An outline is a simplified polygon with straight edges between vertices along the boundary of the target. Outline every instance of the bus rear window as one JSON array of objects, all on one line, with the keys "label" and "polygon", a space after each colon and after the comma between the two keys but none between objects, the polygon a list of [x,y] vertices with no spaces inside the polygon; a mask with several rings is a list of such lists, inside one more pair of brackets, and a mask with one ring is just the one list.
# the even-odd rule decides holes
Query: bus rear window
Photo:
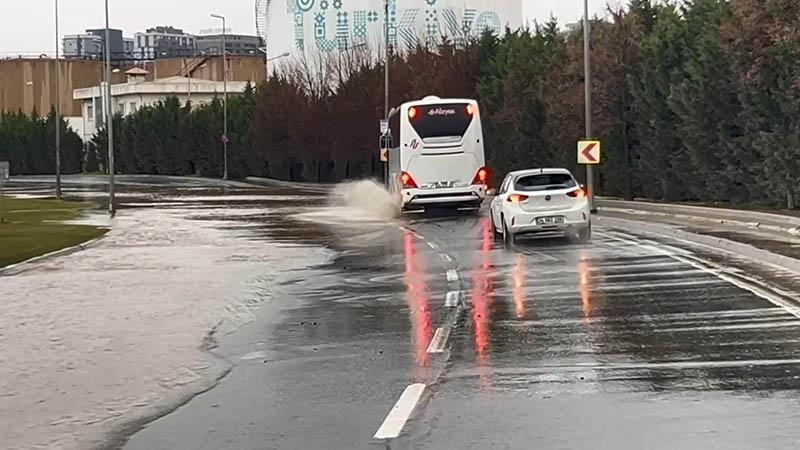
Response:
[{"label": "bus rear window", "polygon": [[463,137],[470,125],[473,118],[467,111],[467,104],[463,103],[457,104],[444,104],[413,107],[418,111],[416,116],[410,119],[413,128],[422,139],[452,137]]}]

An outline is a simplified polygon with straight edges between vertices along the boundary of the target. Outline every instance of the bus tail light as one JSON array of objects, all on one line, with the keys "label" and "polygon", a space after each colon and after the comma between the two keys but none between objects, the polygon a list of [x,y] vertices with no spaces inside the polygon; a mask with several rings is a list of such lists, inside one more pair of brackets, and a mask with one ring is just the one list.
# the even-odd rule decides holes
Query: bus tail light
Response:
[{"label": "bus tail light", "polygon": [[491,173],[487,167],[483,167],[478,170],[472,182],[473,185],[483,185],[488,186]]},{"label": "bus tail light", "polygon": [[471,117],[474,116],[475,111],[475,107],[471,104],[467,104],[466,109],[467,115]]},{"label": "bus tail light", "polygon": [[406,189],[416,189],[419,187],[418,186],[409,173],[405,172],[402,172],[400,179],[403,188]]},{"label": "bus tail light", "polygon": [[523,202],[529,198],[528,196],[519,194],[513,194],[509,196],[507,200],[508,202],[518,204]]},{"label": "bus tail light", "polygon": [[410,107],[408,111],[408,113],[409,119],[413,119],[412,120],[416,118],[418,114],[418,109],[415,107]]}]

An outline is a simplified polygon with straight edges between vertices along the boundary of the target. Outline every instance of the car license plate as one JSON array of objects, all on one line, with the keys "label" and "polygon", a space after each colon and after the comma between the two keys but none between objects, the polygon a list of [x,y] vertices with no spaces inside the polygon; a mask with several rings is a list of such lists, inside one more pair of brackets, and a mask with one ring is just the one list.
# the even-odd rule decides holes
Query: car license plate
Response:
[{"label": "car license plate", "polygon": [[561,216],[555,216],[553,217],[545,217],[537,218],[536,222],[538,226],[539,225],[553,225],[562,224],[565,222],[565,218]]}]

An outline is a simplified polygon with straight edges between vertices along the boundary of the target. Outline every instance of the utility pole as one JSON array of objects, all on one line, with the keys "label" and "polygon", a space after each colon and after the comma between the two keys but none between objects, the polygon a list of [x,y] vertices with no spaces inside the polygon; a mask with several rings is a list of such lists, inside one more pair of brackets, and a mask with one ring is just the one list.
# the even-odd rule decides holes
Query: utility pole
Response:
[{"label": "utility pole", "polygon": [[223,134],[222,138],[223,146],[223,180],[228,180],[228,117],[228,111],[227,72],[226,32],[226,18],[220,15],[212,14],[211,17],[221,19],[223,28],[222,33],[223,72],[223,122]]},{"label": "utility pole", "polygon": [[105,69],[106,87],[105,91],[107,111],[106,112],[106,121],[108,145],[108,164],[109,186],[109,212],[112,216],[116,213],[115,196],[114,140],[113,129],[113,119],[114,115],[112,102],[111,77],[111,51],[109,21],[109,9],[108,0],[105,0],[105,41],[106,65]]},{"label": "utility pole", "polygon": [[55,32],[56,48],[55,71],[55,149],[56,189],[56,198],[60,200],[62,198],[61,175],[61,131],[60,127],[61,123],[60,102],[60,61],[59,16],[58,0],[55,0]]},{"label": "utility pole", "polygon": [[[584,0],[584,17],[583,21],[584,43],[584,61],[585,83],[585,136],[586,140],[592,139],[593,130],[592,129],[592,80],[591,65],[590,26],[588,0]],[[591,212],[596,212],[594,197],[595,190],[594,185],[593,166],[587,163],[586,168],[586,176],[589,204]]]},{"label": "utility pole", "polygon": [[[389,117],[389,92],[390,70],[390,51],[389,28],[389,0],[384,0],[384,13],[385,11],[384,29],[385,45],[386,49],[384,79],[384,118],[388,123]],[[388,161],[384,163],[384,183],[388,185],[389,182]]]},{"label": "utility pole", "polygon": [[186,73],[187,79],[187,104],[191,104],[192,75],[192,70],[190,70],[190,66],[193,61],[187,58],[184,62],[183,69]]}]

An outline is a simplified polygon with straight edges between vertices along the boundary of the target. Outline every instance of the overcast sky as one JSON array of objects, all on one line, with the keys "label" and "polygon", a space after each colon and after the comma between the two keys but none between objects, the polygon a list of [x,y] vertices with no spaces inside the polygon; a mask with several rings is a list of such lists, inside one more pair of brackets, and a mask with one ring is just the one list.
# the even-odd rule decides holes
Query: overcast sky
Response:
[{"label": "overcast sky", "polygon": [[[158,25],[172,25],[191,33],[197,33],[200,29],[220,28],[218,22],[208,16],[212,12],[227,15],[228,27],[237,33],[254,34],[254,0],[110,0],[110,22],[112,28],[122,28],[126,36],[133,36],[134,32]],[[54,27],[54,0],[0,0],[0,57],[18,54],[53,53],[55,48]],[[102,28],[104,21],[103,0],[60,0],[61,35],[80,33],[89,28]],[[583,0],[523,0],[525,15],[531,20],[546,20],[552,13],[562,23],[575,22],[581,15]],[[604,12],[606,0],[591,0],[593,15]],[[285,35],[289,35],[288,24],[284,20],[272,25],[288,27]],[[273,47],[276,52],[288,50]],[[620,0],[610,0],[617,5]]]}]

